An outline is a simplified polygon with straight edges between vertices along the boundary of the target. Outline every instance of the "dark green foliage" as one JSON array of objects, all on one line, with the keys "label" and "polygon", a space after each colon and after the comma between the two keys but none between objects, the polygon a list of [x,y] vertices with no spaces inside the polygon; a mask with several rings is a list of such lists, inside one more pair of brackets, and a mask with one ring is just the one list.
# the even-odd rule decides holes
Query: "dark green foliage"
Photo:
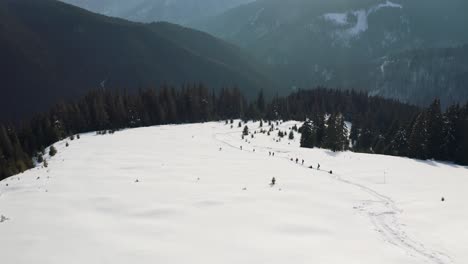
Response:
[{"label": "dark green foliage", "polygon": [[51,156],[55,156],[57,152],[56,148],[53,146],[51,146],[49,151],[49,155]]},{"label": "dark green foliage", "polygon": [[294,132],[291,130],[288,137],[290,139],[288,140],[293,140],[294,138]]},{"label": "dark green foliage", "polygon": [[[299,119],[299,117],[311,117],[298,130],[301,134],[301,146],[310,148],[319,147],[340,151],[348,148],[347,131],[344,124],[345,118],[354,124],[350,136],[353,143],[352,150],[357,151],[420,158],[438,158],[468,165],[468,104],[462,107],[456,105],[449,108],[442,115],[437,100],[429,109],[422,109],[393,101],[352,92],[339,92],[323,89],[310,91],[300,91],[287,97],[276,97],[266,103],[264,116],[276,116],[284,120]],[[46,113],[38,115],[29,121],[18,125],[0,124],[0,180],[23,171],[33,166],[31,157],[36,156],[39,163],[43,160],[42,156],[46,147],[62,139],[67,135],[75,135],[78,140],[79,134],[96,130],[98,134],[111,133],[122,128],[174,123],[203,122],[213,120],[227,120],[242,117],[246,120],[255,119],[243,110],[245,105],[257,104],[256,101],[248,103],[238,89],[226,89],[215,95],[202,85],[194,85],[179,89],[163,87],[159,90],[145,90],[136,95],[100,90],[94,91],[78,101],[59,104]],[[242,138],[249,134],[249,126],[245,125]],[[279,138],[289,135],[277,128]],[[325,113],[338,113],[330,115],[325,125]],[[274,130],[273,122],[268,131],[269,135]],[[106,112],[97,115],[98,110]],[[242,127],[243,122],[239,122],[238,126]],[[51,156],[55,148],[51,147]]]},{"label": "dark green foliage", "polygon": [[414,121],[414,123],[409,132],[408,147],[408,157],[415,158],[424,159],[428,158],[427,152],[428,140],[428,133],[427,129],[426,116],[424,112],[423,112],[418,115]]},{"label": "dark green foliage", "polygon": [[283,138],[285,136],[283,132],[280,130],[278,132],[278,136],[279,138]]},{"label": "dark green foliage", "polygon": [[444,149],[443,151],[444,143],[444,122],[442,113],[441,109],[440,100],[436,99],[428,108],[426,116],[427,116],[426,121],[428,141],[427,151],[428,156],[438,160],[446,158],[444,154]]},{"label": "dark green foliage", "polygon": [[242,134],[244,135],[242,136],[247,136],[249,133],[249,129],[247,125],[246,125],[243,130]]},{"label": "dark green foliage", "polygon": [[313,148],[317,146],[316,136],[316,132],[314,128],[314,125],[312,121],[308,120],[303,125],[300,129],[301,133],[301,137],[300,146],[304,148]]},{"label": "dark green foliage", "polygon": [[347,133],[344,121],[344,116],[341,114],[331,114],[327,121],[327,124],[323,147],[329,149],[333,151],[341,151],[346,150],[348,141],[347,137]]}]

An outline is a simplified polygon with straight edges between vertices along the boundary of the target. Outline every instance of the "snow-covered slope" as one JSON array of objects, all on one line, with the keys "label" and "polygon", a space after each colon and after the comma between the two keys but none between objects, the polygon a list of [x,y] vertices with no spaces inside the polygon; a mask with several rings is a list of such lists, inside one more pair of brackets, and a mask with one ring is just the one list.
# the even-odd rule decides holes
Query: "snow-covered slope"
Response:
[{"label": "snow-covered slope", "polygon": [[[65,146],[65,142],[56,143],[58,154],[50,159],[48,168],[36,168],[0,182],[0,243],[2,263],[305,263],[377,263],[381,264],[468,263],[468,213],[466,209],[468,176],[468,168],[429,161],[419,161],[402,158],[298,148],[299,135],[292,142],[286,139],[276,142],[276,131],[270,136],[258,133],[246,142],[241,139],[241,129],[220,122],[188,125],[153,127],[127,130],[104,136],[87,134]],[[280,125],[283,131],[296,122],[287,122]],[[251,130],[258,129],[259,124],[248,123]],[[272,176],[276,178],[277,185],[269,187]],[[315,170],[319,162],[322,170]]]}]

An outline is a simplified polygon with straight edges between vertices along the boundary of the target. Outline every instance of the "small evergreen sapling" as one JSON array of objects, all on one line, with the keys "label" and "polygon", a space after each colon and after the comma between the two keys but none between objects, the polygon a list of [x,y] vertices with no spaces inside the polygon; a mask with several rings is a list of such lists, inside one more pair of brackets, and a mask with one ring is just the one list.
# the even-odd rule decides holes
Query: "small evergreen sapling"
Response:
[{"label": "small evergreen sapling", "polygon": [[249,134],[249,129],[247,125],[246,125],[243,130],[243,135],[246,136]]},{"label": "small evergreen sapling", "polygon": [[49,151],[49,155],[51,156],[55,156],[57,152],[56,148],[53,146],[51,146]]}]

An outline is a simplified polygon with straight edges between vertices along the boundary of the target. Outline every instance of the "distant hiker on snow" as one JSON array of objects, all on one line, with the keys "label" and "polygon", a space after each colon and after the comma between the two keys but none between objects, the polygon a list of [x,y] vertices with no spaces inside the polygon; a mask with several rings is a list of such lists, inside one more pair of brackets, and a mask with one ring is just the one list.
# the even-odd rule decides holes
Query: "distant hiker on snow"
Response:
[{"label": "distant hiker on snow", "polygon": [[317,169],[318,170],[320,170],[320,164],[318,164]]},{"label": "distant hiker on snow", "polygon": [[298,163],[299,159],[297,157],[296,159],[296,163]]},{"label": "distant hiker on snow", "polygon": [[269,185],[274,186],[276,184],[276,180],[274,176],[271,181],[271,184]]},{"label": "distant hiker on snow", "polygon": [[304,165],[304,159],[302,159],[302,165]]}]

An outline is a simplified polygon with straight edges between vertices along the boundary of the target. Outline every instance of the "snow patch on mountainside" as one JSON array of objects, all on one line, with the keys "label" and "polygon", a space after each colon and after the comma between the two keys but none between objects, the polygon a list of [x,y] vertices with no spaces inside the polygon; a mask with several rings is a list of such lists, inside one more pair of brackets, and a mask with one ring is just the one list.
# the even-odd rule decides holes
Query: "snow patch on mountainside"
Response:
[{"label": "snow patch on mountainside", "polygon": [[256,24],[256,23],[261,15],[265,9],[266,8],[262,8],[258,10],[255,15],[251,18],[250,23],[252,25]]},{"label": "snow patch on mountainside", "polygon": [[349,24],[348,19],[348,14],[346,13],[330,13],[323,15],[324,19],[325,19],[337,25],[347,25]]},{"label": "snow patch on mountainside", "polygon": [[330,22],[334,25],[341,26],[346,26],[351,24],[350,19],[352,17],[355,21],[350,28],[343,29],[339,29],[335,31],[333,35],[341,40],[348,41],[354,38],[358,37],[363,33],[367,31],[369,27],[368,19],[369,15],[378,11],[384,8],[398,8],[400,9],[404,7],[399,4],[394,3],[390,1],[385,1],[387,2],[373,6],[368,9],[364,9],[354,10],[342,13],[328,13],[323,15],[322,18],[326,21]]}]

